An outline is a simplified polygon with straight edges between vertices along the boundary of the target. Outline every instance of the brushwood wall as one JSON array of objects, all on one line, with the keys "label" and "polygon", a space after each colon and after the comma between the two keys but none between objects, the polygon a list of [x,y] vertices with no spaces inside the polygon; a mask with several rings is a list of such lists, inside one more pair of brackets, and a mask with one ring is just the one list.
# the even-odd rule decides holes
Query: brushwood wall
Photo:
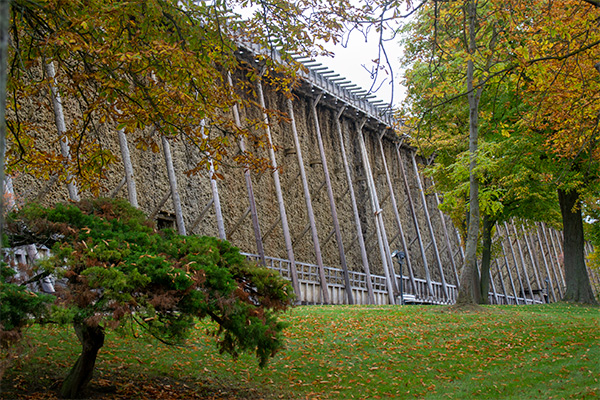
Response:
[{"label": "brushwood wall", "polygon": [[[449,219],[439,211],[440,197],[432,190],[432,182],[420,174],[424,162],[393,128],[391,117],[384,107],[376,107],[361,93],[344,87],[318,69],[310,68],[292,95],[281,94],[258,81],[252,102],[280,112],[283,118],[249,128],[262,141],[240,140],[231,135],[231,159],[245,148],[271,161],[278,168],[254,172],[230,160],[221,161],[218,172],[222,179],[215,178],[210,169],[196,174],[189,174],[206,155],[197,146],[182,138],[164,139],[161,151],[143,151],[130,145],[131,160],[139,207],[162,227],[184,228],[187,234],[219,236],[230,241],[253,259],[279,271],[291,281],[300,301],[308,303],[363,303],[396,304],[408,301],[439,304],[455,302],[463,255],[458,232]],[[490,302],[520,304],[558,300],[562,294],[564,278],[561,262],[560,233],[539,224],[522,225],[504,224],[496,228],[497,248],[491,271]],[[25,200],[36,199],[51,203],[68,200],[65,182],[22,175],[11,177],[16,197]],[[128,198],[124,166],[117,163],[108,176],[101,195]],[[263,118],[261,106],[238,106],[232,112],[232,119],[238,112],[240,125]],[[118,136],[107,127],[103,127],[103,145],[119,154]],[[53,115],[38,113],[31,117],[48,119],[48,145],[58,145],[58,136],[52,133]],[[152,134],[147,131],[128,134],[126,140],[134,144],[137,135]],[[590,270],[593,285],[600,285],[599,276]],[[213,131],[207,121],[207,136],[227,133]],[[169,178],[168,158],[172,158],[174,174]],[[233,76],[234,87],[244,77]],[[67,108],[67,120],[75,118],[72,114]]]}]

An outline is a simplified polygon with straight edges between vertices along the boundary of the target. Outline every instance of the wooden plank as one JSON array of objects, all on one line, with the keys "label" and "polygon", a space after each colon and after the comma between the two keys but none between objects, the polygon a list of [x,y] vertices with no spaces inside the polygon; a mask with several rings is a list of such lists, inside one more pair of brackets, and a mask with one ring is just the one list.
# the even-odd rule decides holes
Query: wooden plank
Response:
[{"label": "wooden plank", "polygon": [[239,228],[245,219],[249,216],[251,212],[251,208],[247,207],[245,211],[236,221],[230,228],[228,232],[227,230],[226,237],[231,238]]},{"label": "wooden plank", "polygon": [[294,113],[292,100],[287,98],[288,115],[290,119],[293,136],[300,173],[303,186],[304,195],[311,232],[320,280],[322,296],[322,299],[325,304],[329,304],[330,300],[328,290],[328,284],[325,276],[323,263],[319,241],[312,204],[311,196],[308,185],[300,143]]},{"label": "wooden plank", "polygon": [[505,303],[508,304],[508,294],[504,283],[504,279],[502,275],[501,268],[497,258],[496,257],[494,261],[495,263],[499,281],[501,286],[503,295],[505,300]]},{"label": "wooden plank", "polygon": [[[261,79],[257,79],[257,93],[263,116],[263,121],[265,124],[265,132],[267,136],[267,145],[270,159],[273,170],[272,175],[278,204],[279,212],[278,222],[280,221],[281,223],[287,257],[290,262],[289,267],[290,275],[294,292],[299,299],[300,293],[300,288],[291,236],[286,209],[281,186],[281,181],[277,161],[274,150],[274,146],[271,133],[269,118],[265,111],[266,106]],[[295,177],[292,181],[294,183]]]},{"label": "wooden plank", "polygon": [[431,241],[439,272],[442,286],[442,290],[444,294],[446,301],[450,299],[443,269],[443,265],[441,259],[437,243],[437,241],[431,220],[426,199],[424,189],[421,180],[421,178],[416,161],[415,154],[411,152],[411,157],[413,168],[416,178],[421,199],[426,219],[429,232],[431,237]]}]

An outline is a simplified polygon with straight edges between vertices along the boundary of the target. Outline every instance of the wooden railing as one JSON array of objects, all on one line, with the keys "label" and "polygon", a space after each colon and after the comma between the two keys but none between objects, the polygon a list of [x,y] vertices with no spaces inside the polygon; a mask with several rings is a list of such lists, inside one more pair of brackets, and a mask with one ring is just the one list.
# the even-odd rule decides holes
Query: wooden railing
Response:
[{"label": "wooden railing", "polygon": [[[432,281],[433,293],[429,293],[426,279],[415,278],[416,288],[413,289],[408,276],[403,276],[403,295],[410,300],[405,303],[428,304],[455,304],[458,292],[456,285],[446,284],[449,299],[444,297],[443,287],[441,283]],[[322,304],[322,294],[317,265],[303,262],[295,262],[301,292],[297,300],[303,304]],[[330,304],[347,304],[347,298],[344,284],[343,269],[325,266],[325,275],[329,292]],[[365,272],[349,271],[349,277],[355,304],[369,304],[366,276]],[[385,276],[371,274],[371,278],[374,295],[375,304],[389,304],[388,294]],[[490,304],[503,304],[507,305],[526,304],[543,304],[543,300],[535,300],[499,294],[494,295],[490,291],[489,296]],[[273,257],[265,257],[268,268],[278,271],[283,278],[290,280],[290,260]],[[254,254],[242,253],[247,259],[258,262],[260,257]],[[400,276],[396,274],[396,278],[399,283]]]}]

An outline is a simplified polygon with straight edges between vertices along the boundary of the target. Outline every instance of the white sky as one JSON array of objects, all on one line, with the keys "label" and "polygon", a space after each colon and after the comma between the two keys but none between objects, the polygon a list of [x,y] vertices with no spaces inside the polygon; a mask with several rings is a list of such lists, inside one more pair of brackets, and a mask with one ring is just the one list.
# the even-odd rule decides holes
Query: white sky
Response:
[{"label": "white sky", "polygon": [[[330,51],[335,53],[335,57],[318,57],[316,60],[347,79],[367,90],[371,88],[373,81],[371,73],[375,65],[373,61],[378,58],[378,41],[376,35],[369,35],[366,41],[362,34],[355,32],[351,36],[346,47],[341,45],[333,46],[329,44],[325,47]],[[386,43],[386,50],[392,69],[392,73],[385,65],[385,70],[379,72],[374,88],[377,98],[389,103],[392,99],[392,87],[393,89],[393,103],[397,108],[401,103],[405,95],[404,90],[400,83],[402,79],[402,72],[400,68],[400,58],[402,54],[400,44],[395,40]],[[390,78],[391,72],[394,76],[393,84]]]}]

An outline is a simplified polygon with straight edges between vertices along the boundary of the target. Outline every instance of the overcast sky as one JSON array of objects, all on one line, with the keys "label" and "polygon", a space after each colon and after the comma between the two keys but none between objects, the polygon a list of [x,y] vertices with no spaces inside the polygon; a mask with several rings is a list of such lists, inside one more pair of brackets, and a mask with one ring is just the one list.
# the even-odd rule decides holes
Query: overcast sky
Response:
[{"label": "overcast sky", "polygon": [[[378,59],[378,45],[376,37],[368,37],[366,43],[362,35],[357,34],[350,37],[350,41],[346,47],[339,45],[333,47],[328,44],[327,49],[335,53],[335,57],[319,57],[318,61],[364,89],[369,90],[374,82],[371,72],[376,64],[372,61]],[[392,69],[392,73],[386,65],[385,71],[379,71],[373,90],[379,99],[390,102],[392,98],[392,87],[393,89],[393,104],[399,106],[404,96],[404,89],[401,85],[402,76],[399,59],[402,55],[400,45],[396,42],[386,42],[386,50]],[[393,72],[393,81],[390,79]]]}]

